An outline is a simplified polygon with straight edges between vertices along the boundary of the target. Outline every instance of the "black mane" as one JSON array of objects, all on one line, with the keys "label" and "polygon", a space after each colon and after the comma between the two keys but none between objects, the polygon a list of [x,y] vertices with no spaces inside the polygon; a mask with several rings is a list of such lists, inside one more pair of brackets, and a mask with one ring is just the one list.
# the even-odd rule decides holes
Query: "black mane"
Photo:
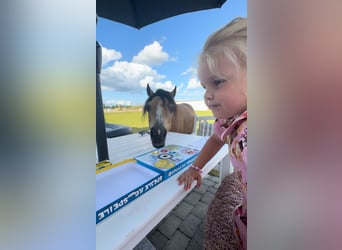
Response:
[{"label": "black mane", "polygon": [[159,97],[162,99],[164,105],[166,101],[170,103],[170,112],[174,112],[175,110],[176,104],[172,96],[171,97],[171,93],[162,89],[158,89],[152,96],[149,96],[144,105],[143,111],[144,115],[147,111],[147,105],[153,98],[158,96]]}]

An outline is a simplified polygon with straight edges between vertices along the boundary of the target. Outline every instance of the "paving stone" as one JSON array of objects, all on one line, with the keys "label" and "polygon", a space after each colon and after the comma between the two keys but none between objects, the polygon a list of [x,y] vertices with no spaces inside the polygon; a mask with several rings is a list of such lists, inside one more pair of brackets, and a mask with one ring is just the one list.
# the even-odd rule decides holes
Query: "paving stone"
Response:
[{"label": "paving stone", "polygon": [[199,226],[199,229],[202,233],[204,228],[204,227],[206,223],[206,218],[202,219],[202,220]]},{"label": "paving stone", "polygon": [[184,221],[180,224],[179,228],[181,232],[185,234],[186,236],[191,237],[193,236],[201,222],[201,219],[200,219],[192,214],[188,214],[190,215],[186,217]]},{"label": "paving stone", "polygon": [[202,180],[202,184],[209,186],[213,186],[217,183],[213,181],[212,180],[208,179],[207,179],[206,178]]},{"label": "paving stone", "polygon": [[219,188],[220,184],[218,183],[216,183],[213,187],[217,189]]},{"label": "paving stone", "polygon": [[194,206],[184,201],[182,201],[177,207],[174,212],[174,216],[175,215],[180,218],[183,219],[187,218],[186,217],[194,207]]},{"label": "paving stone", "polygon": [[196,205],[196,203],[200,200],[202,195],[193,191],[191,192],[183,199],[187,202],[192,205]]},{"label": "paving stone", "polygon": [[194,188],[193,191],[200,194],[204,194],[207,190],[209,187],[209,186],[202,183],[200,187],[198,188]]},{"label": "paving stone", "polygon": [[182,222],[181,219],[176,216],[172,214],[171,214],[159,225],[158,230],[169,239],[170,239],[173,234],[174,234],[178,227],[181,223]]},{"label": "paving stone", "polygon": [[197,230],[193,237],[191,238],[189,243],[186,249],[187,250],[199,250],[203,248],[203,230]]},{"label": "paving stone", "polygon": [[156,250],[156,249],[149,240],[149,239],[145,237],[141,242],[140,241],[136,247],[135,246],[133,250]]},{"label": "paving stone", "polygon": [[215,195],[213,193],[207,192],[201,197],[201,201],[204,203],[209,204],[211,202]]},{"label": "paving stone", "polygon": [[[203,230],[209,204],[214,197],[218,187],[219,187],[219,178],[214,176],[207,175],[203,180],[200,189],[194,189],[167,215],[147,236],[147,238],[154,247],[158,250],[198,250],[203,248]],[[141,249],[133,249],[137,250]]]},{"label": "paving stone", "polygon": [[200,201],[196,204],[196,206],[192,209],[191,213],[200,218],[201,219],[202,219],[206,216],[208,209],[208,207],[209,205]]},{"label": "paving stone", "polygon": [[213,187],[209,187],[207,191],[215,194],[217,192],[217,188]]},{"label": "paving stone", "polygon": [[216,177],[212,179],[214,182],[218,184],[220,182],[220,178],[222,177]]},{"label": "paving stone", "polygon": [[219,177],[215,176],[213,176],[209,175],[209,178],[213,181],[217,183],[219,182]]},{"label": "paving stone", "polygon": [[161,249],[167,244],[168,240],[168,238],[161,233],[161,232],[157,230],[153,232],[154,233],[148,235],[147,237],[156,249]]},{"label": "paving stone", "polygon": [[167,250],[179,250],[186,249],[186,248],[189,243],[189,241],[190,239],[185,235],[179,231],[177,230],[175,233],[175,234],[170,241],[168,241],[164,249]]}]

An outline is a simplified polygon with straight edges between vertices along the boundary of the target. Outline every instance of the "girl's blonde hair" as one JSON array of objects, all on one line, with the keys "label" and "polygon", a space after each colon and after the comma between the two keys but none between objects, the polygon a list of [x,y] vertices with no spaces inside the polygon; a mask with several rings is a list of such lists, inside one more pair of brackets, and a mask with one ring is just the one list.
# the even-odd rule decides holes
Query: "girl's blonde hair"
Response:
[{"label": "girl's blonde hair", "polygon": [[207,63],[208,67],[213,74],[220,76],[217,69],[217,58],[221,56],[227,59],[234,64],[237,71],[241,68],[247,69],[247,19],[239,17],[233,20],[225,26],[212,34],[208,38],[204,46],[199,58],[199,63]]}]

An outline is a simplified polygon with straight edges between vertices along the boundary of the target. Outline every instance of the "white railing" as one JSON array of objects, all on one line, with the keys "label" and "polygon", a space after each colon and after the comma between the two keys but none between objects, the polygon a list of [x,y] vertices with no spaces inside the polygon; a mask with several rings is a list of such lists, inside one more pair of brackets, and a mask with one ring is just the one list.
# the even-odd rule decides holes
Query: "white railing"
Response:
[{"label": "white railing", "polygon": [[[195,118],[195,121],[194,134],[201,136],[211,136],[214,132],[214,123],[216,118],[213,116],[199,116]],[[233,166],[232,166],[228,156],[225,157],[225,158],[218,163],[215,167],[215,169],[219,171],[219,181],[221,184],[221,182],[226,175],[233,172]],[[228,167],[222,167],[224,166],[230,166]]]},{"label": "white railing", "polygon": [[208,136],[212,135],[214,131],[213,126],[213,124],[216,118],[212,116],[199,116],[198,118],[197,116],[196,129],[196,134],[202,136]]}]

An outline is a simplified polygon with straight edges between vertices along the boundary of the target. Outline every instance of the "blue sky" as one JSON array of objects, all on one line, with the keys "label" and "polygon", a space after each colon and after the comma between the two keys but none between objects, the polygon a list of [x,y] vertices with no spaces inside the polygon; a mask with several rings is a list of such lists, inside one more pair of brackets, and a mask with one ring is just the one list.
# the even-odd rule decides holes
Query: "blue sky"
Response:
[{"label": "blue sky", "polygon": [[101,18],[98,19],[96,39],[102,46],[102,70],[101,74],[103,103],[107,105],[142,105],[147,98],[146,87],[148,82],[154,91],[159,88],[171,90],[177,85],[176,101],[202,100],[204,92],[197,78],[197,59],[203,45],[208,36],[216,30],[223,26],[237,16],[247,17],[247,0],[229,0],[219,9],[206,10],[175,16],[144,27],[139,30],[126,25]]}]

